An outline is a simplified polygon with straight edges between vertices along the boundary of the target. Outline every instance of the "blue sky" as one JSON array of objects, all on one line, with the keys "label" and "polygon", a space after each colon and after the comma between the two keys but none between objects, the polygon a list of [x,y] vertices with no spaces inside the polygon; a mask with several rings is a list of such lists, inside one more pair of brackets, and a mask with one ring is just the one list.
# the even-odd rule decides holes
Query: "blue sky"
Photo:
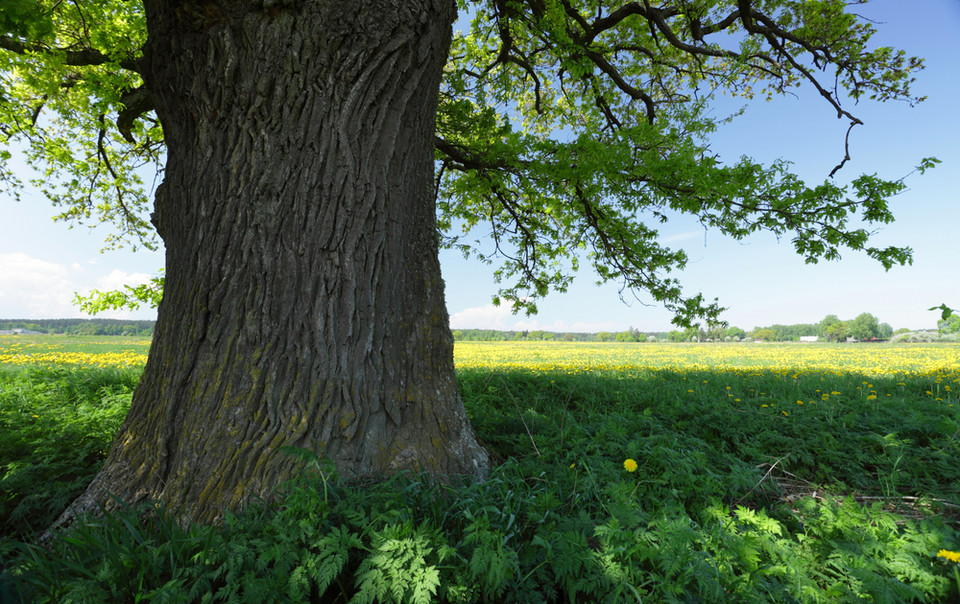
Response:
[{"label": "blue sky", "polygon": [[[861,103],[851,111],[865,122],[851,132],[850,148],[852,159],[836,177],[839,183],[865,172],[895,179],[905,175],[924,157],[935,156],[944,162],[923,176],[915,174],[907,179],[908,189],[892,201],[897,222],[883,226],[874,241],[878,244],[908,245],[914,249],[914,265],[885,270],[864,255],[849,252],[838,262],[805,265],[786,240],[778,243],[772,235],[758,235],[739,243],[703,229],[696,221],[681,217],[662,226],[663,241],[687,251],[691,262],[679,276],[688,293],[702,292],[730,309],[723,316],[729,323],[746,329],[777,323],[813,323],[832,313],[845,320],[867,311],[895,327],[932,328],[939,315],[926,309],[944,303],[960,308],[960,199],[955,178],[960,175],[960,82],[955,65],[960,52],[960,0],[918,0],[907,5],[901,0],[877,0],[857,11],[880,22],[874,43],[893,46],[926,59],[927,68],[918,75],[913,91],[929,98],[914,108],[902,103]],[[0,196],[0,318],[58,318],[84,316],[70,303],[74,293],[143,281],[163,265],[162,253],[118,251],[99,253],[106,231],[102,228],[73,227],[50,221],[55,211],[44,199],[28,192],[19,203]],[[510,309],[489,304],[497,289],[492,277],[493,267],[462,259],[456,251],[441,254],[450,319],[454,328],[541,329],[560,331],[622,330],[630,326],[646,331],[671,330],[670,315],[641,292],[637,301],[628,291],[622,301],[615,283],[597,288],[593,274],[583,271],[567,294],[554,294],[538,304],[541,313],[532,317],[511,314]],[[793,162],[795,171],[811,183],[823,181],[842,156],[846,125],[816,93],[808,89],[798,98],[789,97],[751,104],[746,114],[714,137],[713,149],[732,161],[745,154],[767,163],[779,157]],[[155,318],[153,310],[111,314],[120,318]]]}]

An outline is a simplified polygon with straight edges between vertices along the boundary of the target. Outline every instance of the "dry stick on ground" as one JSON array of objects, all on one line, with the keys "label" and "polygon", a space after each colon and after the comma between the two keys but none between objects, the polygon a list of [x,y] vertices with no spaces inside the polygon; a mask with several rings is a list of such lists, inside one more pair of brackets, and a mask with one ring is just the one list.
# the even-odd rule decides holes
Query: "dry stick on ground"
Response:
[{"label": "dry stick on ground", "polygon": [[748,496],[770,475],[773,470],[782,460],[786,458],[789,454],[783,456],[774,462],[769,468],[763,476],[750,490],[737,500],[731,507],[735,507]]}]

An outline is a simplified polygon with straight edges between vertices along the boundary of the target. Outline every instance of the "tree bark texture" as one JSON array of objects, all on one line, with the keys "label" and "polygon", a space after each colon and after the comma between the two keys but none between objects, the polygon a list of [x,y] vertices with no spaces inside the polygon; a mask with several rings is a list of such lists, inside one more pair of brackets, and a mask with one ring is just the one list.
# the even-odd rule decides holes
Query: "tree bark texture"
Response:
[{"label": "tree bark texture", "polygon": [[458,393],[453,364],[453,348],[440,273],[432,180],[436,100],[456,10],[452,0],[146,0],[149,37],[144,55],[145,80],[160,118],[169,152],[165,180],[157,192],[154,222],[166,245],[166,282],[150,356],[127,418],[99,475],[73,508],[84,511],[114,495],[128,502],[161,500],[178,514],[209,521],[252,497],[263,497],[298,470],[298,461],[280,448],[304,447],[331,459],[343,477],[362,478],[405,470],[483,476],[490,460],[476,441]]}]

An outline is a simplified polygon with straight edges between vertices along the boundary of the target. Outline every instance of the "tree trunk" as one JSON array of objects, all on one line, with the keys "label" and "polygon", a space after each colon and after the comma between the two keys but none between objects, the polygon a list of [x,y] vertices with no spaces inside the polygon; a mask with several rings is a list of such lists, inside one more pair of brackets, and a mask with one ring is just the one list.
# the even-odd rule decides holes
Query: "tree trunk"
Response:
[{"label": "tree trunk", "polygon": [[363,478],[404,470],[483,476],[489,457],[476,441],[457,391],[450,334],[439,264],[433,188],[433,146],[438,89],[456,11],[453,0],[146,0],[149,37],[144,55],[145,80],[160,117],[169,151],[165,180],[157,192],[154,222],[166,245],[166,282],[150,356],[127,418],[99,475],[73,507],[82,511],[115,495],[128,502],[160,500],[178,514],[209,522],[252,497],[267,497],[275,486],[299,470],[297,461],[281,448],[304,447],[332,460],[342,477]]}]

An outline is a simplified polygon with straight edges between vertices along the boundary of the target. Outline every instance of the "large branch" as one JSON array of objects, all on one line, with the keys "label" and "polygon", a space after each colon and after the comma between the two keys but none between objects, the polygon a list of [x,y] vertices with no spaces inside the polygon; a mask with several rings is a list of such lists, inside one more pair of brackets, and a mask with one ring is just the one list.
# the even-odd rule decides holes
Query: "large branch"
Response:
[{"label": "large branch", "polygon": [[127,70],[140,73],[139,59],[134,55],[129,55],[117,61],[98,50],[90,48],[82,48],[77,50],[54,48],[41,44],[28,44],[9,36],[0,36],[0,48],[20,55],[39,54],[56,55],[61,58],[64,64],[71,66],[97,66],[109,63],[115,63]]}]

